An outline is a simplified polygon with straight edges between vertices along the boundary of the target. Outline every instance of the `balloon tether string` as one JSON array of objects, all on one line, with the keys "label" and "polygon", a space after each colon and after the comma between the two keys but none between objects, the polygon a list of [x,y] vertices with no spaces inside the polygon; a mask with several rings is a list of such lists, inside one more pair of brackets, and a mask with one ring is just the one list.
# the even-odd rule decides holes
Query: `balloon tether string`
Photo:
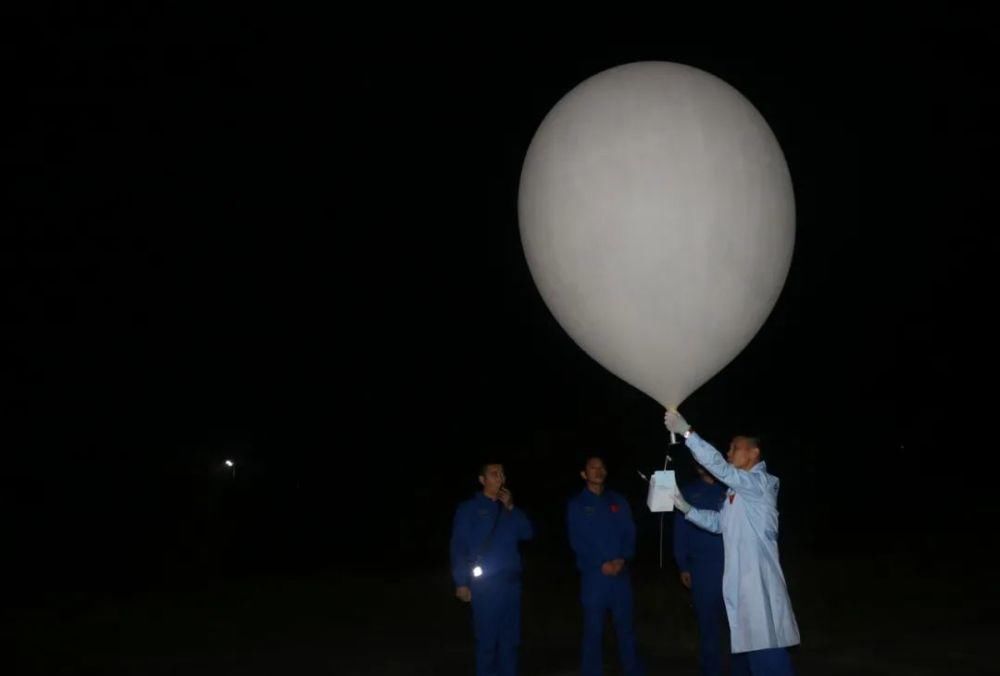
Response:
[{"label": "balloon tether string", "polygon": [[[663,565],[663,525],[664,515],[661,511],[660,516],[659,541],[659,567],[662,571]],[[666,453],[663,470],[667,471],[668,463],[673,459]],[[671,433],[672,437],[673,433]]]}]

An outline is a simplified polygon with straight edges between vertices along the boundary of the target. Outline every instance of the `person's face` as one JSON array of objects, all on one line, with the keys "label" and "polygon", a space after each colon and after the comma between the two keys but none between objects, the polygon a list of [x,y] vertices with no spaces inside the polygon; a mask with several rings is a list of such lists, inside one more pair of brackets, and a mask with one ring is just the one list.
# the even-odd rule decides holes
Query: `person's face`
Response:
[{"label": "person's face", "polygon": [[727,456],[729,463],[738,469],[748,470],[754,466],[759,460],[759,450],[753,446],[745,437],[735,437],[731,442]]},{"label": "person's face", "polygon": [[504,484],[505,480],[504,467],[500,464],[491,464],[486,467],[484,474],[479,477],[479,480],[488,494],[495,495]]},{"label": "person's face", "polygon": [[581,476],[588,484],[603,485],[607,476],[607,472],[603,462],[600,458],[592,458],[587,461],[584,469],[581,472]]}]

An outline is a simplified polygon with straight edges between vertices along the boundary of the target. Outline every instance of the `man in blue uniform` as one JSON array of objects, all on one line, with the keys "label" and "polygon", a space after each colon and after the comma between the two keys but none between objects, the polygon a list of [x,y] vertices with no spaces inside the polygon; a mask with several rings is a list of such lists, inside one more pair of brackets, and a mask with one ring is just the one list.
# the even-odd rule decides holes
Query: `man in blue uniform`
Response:
[{"label": "man in blue uniform", "polygon": [[[704,530],[685,520],[683,512],[677,510],[674,525],[674,555],[679,569],[682,584],[691,590],[698,625],[700,666],[702,676],[722,676],[723,635],[728,631],[722,593],[724,558],[721,535]],[[699,465],[695,466],[700,478],[680,488],[684,498],[695,508],[720,511],[727,489]]]},{"label": "man in blue uniform", "polygon": [[569,537],[581,576],[581,599],[584,617],[581,676],[600,676],[603,672],[602,643],[605,614],[610,610],[617,635],[620,659],[626,676],[641,676],[645,671],[638,657],[633,622],[633,596],[625,562],[634,557],[636,532],[629,504],[621,495],[605,489],[606,471],[602,457],[592,456],[586,459],[581,475],[586,484],[581,493],[569,501],[567,515]]},{"label": "man in blue uniform", "polygon": [[776,505],[780,482],[778,478],[768,473],[758,440],[752,437],[738,436],[733,439],[726,458],[697,434],[677,411],[668,411],[665,416],[666,429],[683,436],[696,461],[729,487],[721,510],[696,509],[679,493],[675,493],[674,502],[690,522],[711,532],[722,534],[724,552],[723,597],[730,629],[733,674],[739,676],[790,676],[794,673],[787,647],[799,644],[800,636],[780,562],[778,548],[778,513]]},{"label": "man in blue uniform", "polygon": [[457,597],[464,602],[471,602],[476,650],[476,676],[515,676],[517,672],[517,654],[520,636],[521,565],[518,542],[532,538],[532,527],[525,513],[514,506],[511,493],[505,486],[505,476],[502,464],[489,462],[480,468],[479,481],[483,487],[482,491],[458,506],[454,518],[450,549],[452,573]]}]

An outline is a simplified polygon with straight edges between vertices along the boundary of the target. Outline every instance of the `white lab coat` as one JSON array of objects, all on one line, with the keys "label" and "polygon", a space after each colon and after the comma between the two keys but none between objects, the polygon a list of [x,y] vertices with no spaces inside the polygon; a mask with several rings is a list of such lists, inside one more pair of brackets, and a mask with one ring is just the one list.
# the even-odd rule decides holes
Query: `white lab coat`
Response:
[{"label": "white lab coat", "polygon": [[724,549],[723,595],[730,627],[732,652],[736,653],[795,645],[800,642],[799,631],[791,605],[779,559],[777,542],[778,526],[777,498],[780,479],[767,473],[765,462],[760,462],[748,471],[732,467],[717,450],[693,432],[686,442],[696,460],[719,480],[730,487],[721,511],[691,509],[686,516],[687,520],[709,531],[722,534]]}]

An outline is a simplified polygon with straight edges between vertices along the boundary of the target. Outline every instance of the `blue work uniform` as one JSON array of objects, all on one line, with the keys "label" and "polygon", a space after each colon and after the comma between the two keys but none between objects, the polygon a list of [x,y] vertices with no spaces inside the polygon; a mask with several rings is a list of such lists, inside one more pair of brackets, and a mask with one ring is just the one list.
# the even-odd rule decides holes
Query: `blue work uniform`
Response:
[{"label": "blue work uniform", "polygon": [[607,612],[611,612],[617,636],[620,659],[626,676],[642,676],[644,668],[637,655],[637,645],[633,624],[633,597],[628,573],[624,570],[616,576],[603,575],[601,568],[604,563],[618,559],[631,560],[635,553],[636,530],[629,504],[621,495],[607,490],[599,496],[585,488],[580,494],[569,501],[567,512],[569,538],[581,576],[581,599],[584,617],[581,676],[600,676],[603,672],[602,646],[604,619]]},{"label": "blue work uniform", "polygon": [[778,520],[777,501],[779,479],[768,473],[765,462],[759,462],[749,470],[740,470],[729,464],[718,451],[693,432],[685,441],[696,461],[729,487],[721,511],[692,508],[686,516],[687,520],[709,531],[722,534],[724,550],[723,594],[730,630],[734,674],[765,674],[777,676],[794,673],[786,647],[799,644],[799,632],[788,594],[778,554]]},{"label": "blue work uniform", "polygon": [[[690,573],[692,597],[698,626],[700,668],[702,676],[722,676],[723,637],[727,632],[726,613],[722,595],[724,560],[722,537],[698,527],[686,520],[682,512],[677,511],[675,515],[673,544],[675,559],[680,571]],[[710,484],[702,480],[697,480],[681,488],[682,495],[694,508],[720,511],[727,488],[719,482]]]},{"label": "blue work uniform", "polygon": [[[533,534],[532,525],[523,511],[516,507],[508,511],[499,500],[490,499],[482,493],[460,504],[455,512],[450,548],[452,573],[455,587],[470,587],[476,652],[476,676],[514,676],[517,672],[517,653],[520,637],[521,560],[518,545],[520,541],[530,539]],[[474,576],[473,571],[478,566],[480,576]]]}]

